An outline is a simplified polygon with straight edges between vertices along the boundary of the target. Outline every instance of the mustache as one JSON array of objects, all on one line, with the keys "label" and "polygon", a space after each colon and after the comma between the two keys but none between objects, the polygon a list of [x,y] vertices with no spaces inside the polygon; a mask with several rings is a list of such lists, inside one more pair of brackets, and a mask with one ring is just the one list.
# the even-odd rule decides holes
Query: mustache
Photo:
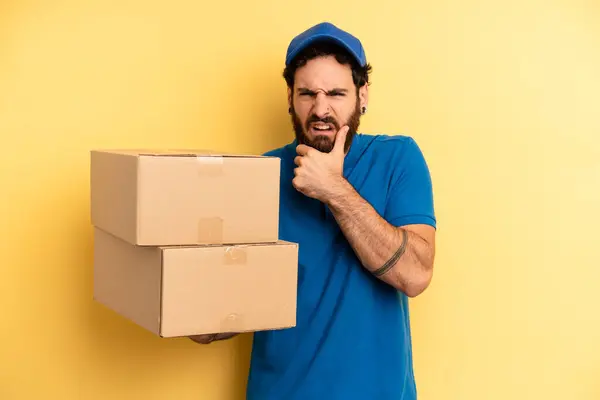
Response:
[{"label": "mustache", "polygon": [[337,122],[333,117],[329,116],[323,118],[319,118],[319,117],[313,114],[307,119],[306,124],[306,129],[308,130],[310,126],[310,124],[318,122],[324,123],[328,123],[332,124],[335,128],[337,130],[341,129],[340,128],[339,124]]}]

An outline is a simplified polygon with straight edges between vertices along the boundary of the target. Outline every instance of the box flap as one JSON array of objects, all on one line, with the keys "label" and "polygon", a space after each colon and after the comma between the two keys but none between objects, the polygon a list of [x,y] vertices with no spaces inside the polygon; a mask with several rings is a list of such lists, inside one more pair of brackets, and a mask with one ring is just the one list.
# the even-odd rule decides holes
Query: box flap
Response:
[{"label": "box flap", "polygon": [[226,157],[249,158],[272,158],[271,156],[267,156],[255,154],[234,153],[230,152],[223,152],[207,149],[96,149],[91,152],[102,152],[111,153],[134,156],[165,157]]}]

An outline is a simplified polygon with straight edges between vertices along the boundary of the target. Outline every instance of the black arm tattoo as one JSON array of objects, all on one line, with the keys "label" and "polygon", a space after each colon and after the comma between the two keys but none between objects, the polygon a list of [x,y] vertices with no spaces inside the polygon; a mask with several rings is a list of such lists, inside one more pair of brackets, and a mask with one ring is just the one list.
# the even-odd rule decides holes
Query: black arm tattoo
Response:
[{"label": "black arm tattoo", "polygon": [[396,252],[392,256],[383,266],[373,272],[373,276],[379,277],[385,274],[393,268],[393,267],[404,253],[406,249],[408,240],[408,232],[404,229],[400,229],[402,232],[402,242],[400,246]]}]

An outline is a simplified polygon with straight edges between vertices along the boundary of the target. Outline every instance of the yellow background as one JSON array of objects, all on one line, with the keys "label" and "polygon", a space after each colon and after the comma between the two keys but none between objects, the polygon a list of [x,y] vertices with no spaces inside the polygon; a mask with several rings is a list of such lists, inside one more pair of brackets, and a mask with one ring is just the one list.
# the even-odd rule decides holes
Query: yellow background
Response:
[{"label": "yellow background", "polygon": [[95,147],[211,147],[233,151],[261,152],[292,140],[282,70],[287,41],[307,26],[328,19],[361,37],[374,68],[369,111],[362,124],[363,132],[413,135],[422,147],[432,170],[439,223],[439,248],[434,280],[428,292],[412,301],[415,365],[421,400],[600,399],[600,242],[597,231],[600,220],[600,4],[596,1],[501,0],[493,1],[306,1],[201,2],[195,1],[5,1],[0,2],[0,269],[0,397],[4,400],[39,399],[243,399],[251,336],[206,346],[154,337],[92,301],[92,237],[88,206],[88,150]]}]

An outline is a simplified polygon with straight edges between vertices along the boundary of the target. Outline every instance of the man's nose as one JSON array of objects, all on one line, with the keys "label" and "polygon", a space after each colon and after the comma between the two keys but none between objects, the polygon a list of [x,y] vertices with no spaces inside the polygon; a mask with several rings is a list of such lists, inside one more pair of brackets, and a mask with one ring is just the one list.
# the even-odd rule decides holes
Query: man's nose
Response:
[{"label": "man's nose", "polygon": [[330,111],[329,103],[328,103],[326,94],[319,92],[315,97],[315,101],[314,105],[313,112],[318,118],[323,118],[329,115]]}]

